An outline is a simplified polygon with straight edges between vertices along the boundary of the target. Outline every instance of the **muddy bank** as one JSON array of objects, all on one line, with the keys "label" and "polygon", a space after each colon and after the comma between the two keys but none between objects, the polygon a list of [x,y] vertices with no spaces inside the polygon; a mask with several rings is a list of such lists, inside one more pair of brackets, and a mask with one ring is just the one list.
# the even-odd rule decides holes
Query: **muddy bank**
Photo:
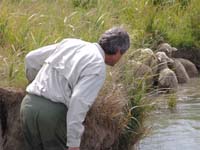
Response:
[{"label": "muddy bank", "polygon": [[200,71],[200,60],[199,62],[200,58],[200,49],[198,48],[179,48],[178,51],[173,52],[173,57],[178,58],[184,58],[189,60],[194,63],[199,71]]},{"label": "muddy bank", "polygon": [[[96,102],[92,107],[91,111],[88,114],[84,123],[85,125],[85,130],[82,141],[81,146],[81,150],[110,150],[110,149],[114,150],[118,150],[118,145],[119,141],[120,133],[122,133],[122,126],[123,113],[122,113],[124,106],[125,102],[121,100],[124,99],[117,94],[113,94],[116,96],[107,97],[107,98],[99,96]],[[25,94],[25,92],[21,90],[6,89],[0,88],[0,150],[24,150],[24,145],[23,138],[20,125],[20,118],[19,114],[21,102]]]},{"label": "muddy bank", "polygon": [[22,134],[20,126],[19,113],[20,105],[21,101],[25,94],[22,90],[6,89],[0,88],[0,119],[1,123],[0,134],[1,132],[0,139],[0,150],[23,150],[23,141]]}]

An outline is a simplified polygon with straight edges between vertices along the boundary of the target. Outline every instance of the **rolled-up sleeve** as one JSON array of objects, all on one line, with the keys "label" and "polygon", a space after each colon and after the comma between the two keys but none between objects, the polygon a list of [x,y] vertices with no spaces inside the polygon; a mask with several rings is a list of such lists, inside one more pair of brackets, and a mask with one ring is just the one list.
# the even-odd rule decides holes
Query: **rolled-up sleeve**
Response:
[{"label": "rolled-up sleeve", "polygon": [[81,138],[82,135],[84,130],[84,126],[82,124],[85,119],[87,113],[89,109],[94,102],[96,97],[97,97],[98,93],[102,86],[104,82],[105,78],[105,70],[104,70],[99,74],[91,74],[87,73],[83,76],[81,78],[75,87],[74,87],[72,96],[71,97],[68,109],[67,116],[67,146],[72,147],[78,147],[80,146]]},{"label": "rolled-up sleeve", "polygon": [[25,60],[25,70],[26,78],[27,78],[29,82],[33,81],[38,72],[41,68],[44,63],[45,59],[47,59],[56,49],[58,44],[54,44],[52,45],[51,45],[43,47],[40,48],[30,52],[26,55]]}]

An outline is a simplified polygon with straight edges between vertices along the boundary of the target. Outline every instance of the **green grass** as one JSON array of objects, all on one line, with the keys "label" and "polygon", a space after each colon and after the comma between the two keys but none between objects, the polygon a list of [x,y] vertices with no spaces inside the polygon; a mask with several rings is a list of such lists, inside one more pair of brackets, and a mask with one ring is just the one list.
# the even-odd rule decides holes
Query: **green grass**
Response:
[{"label": "green grass", "polygon": [[[131,36],[131,50],[140,47],[155,47],[157,41],[164,38],[165,40],[170,42],[172,45],[180,47],[182,46],[189,47],[195,46],[200,47],[200,28],[199,23],[200,5],[200,1],[196,0],[190,1],[157,1],[157,4],[152,0],[125,0],[113,0],[109,1],[103,0],[74,0],[70,1],[62,0],[57,0],[53,1],[45,0],[34,1],[30,0],[2,0],[0,4],[0,56],[8,57],[10,65],[6,66],[17,69],[18,73],[11,79],[7,77],[8,83],[11,81],[13,86],[18,86],[19,80],[20,78],[25,86],[26,84],[23,73],[23,60],[25,54],[32,50],[45,45],[57,42],[64,38],[70,37],[79,38],[93,42],[97,41],[101,33],[112,26],[122,25],[127,29]],[[15,58],[19,59],[22,63],[12,65],[13,57],[15,57],[16,53],[20,53],[20,56]],[[10,76],[8,72],[6,76]],[[13,53],[13,48],[16,51]]]},{"label": "green grass", "polygon": [[177,98],[175,94],[170,94],[172,95],[169,95],[167,103],[168,104],[168,108],[171,109],[175,109],[177,105]]}]

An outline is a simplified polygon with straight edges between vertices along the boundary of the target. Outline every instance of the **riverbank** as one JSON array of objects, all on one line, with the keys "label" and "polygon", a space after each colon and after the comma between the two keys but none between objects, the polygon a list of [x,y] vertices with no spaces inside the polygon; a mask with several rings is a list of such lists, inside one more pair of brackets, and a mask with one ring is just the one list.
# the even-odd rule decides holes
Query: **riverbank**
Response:
[{"label": "riverbank", "polygon": [[[86,118],[84,122],[85,131],[82,137],[81,148],[83,150],[104,150],[112,148],[114,150],[129,149],[129,145],[130,146],[140,139],[144,131],[142,129],[142,117],[145,112],[144,108],[137,109],[137,107],[140,107],[140,102],[134,103],[133,100],[127,101],[128,100],[123,88],[119,86],[114,88],[112,85],[108,85],[104,84],[106,85],[100,93],[91,109],[88,113]],[[25,94],[24,90],[19,90],[7,88],[0,88],[0,140],[1,138],[0,146],[0,150],[24,150],[24,145],[21,126],[20,125],[20,115],[19,111],[22,100]],[[110,94],[110,90],[112,91]],[[136,109],[132,108],[136,107]],[[137,126],[140,124],[141,126]]]}]

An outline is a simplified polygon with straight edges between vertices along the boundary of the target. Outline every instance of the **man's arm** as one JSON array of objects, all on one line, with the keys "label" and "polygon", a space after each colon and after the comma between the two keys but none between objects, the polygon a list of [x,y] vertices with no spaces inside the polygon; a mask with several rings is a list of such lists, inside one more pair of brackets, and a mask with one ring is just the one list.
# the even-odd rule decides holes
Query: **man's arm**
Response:
[{"label": "man's arm", "polygon": [[45,46],[37,49],[28,53],[25,58],[25,70],[26,76],[29,82],[33,81],[38,72],[41,68],[46,58],[47,59],[56,49],[58,44],[52,44],[54,45]]},{"label": "man's arm", "polygon": [[70,100],[67,115],[67,146],[70,147],[80,147],[81,137],[84,131],[84,127],[82,124],[85,119],[87,113],[89,109],[95,100],[99,91],[103,84],[105,79],[105,71],[104,69],[99,73],[101,74],[88,74],[81,77],[81,78],[75,87],[74,87],[72,96]]}]

